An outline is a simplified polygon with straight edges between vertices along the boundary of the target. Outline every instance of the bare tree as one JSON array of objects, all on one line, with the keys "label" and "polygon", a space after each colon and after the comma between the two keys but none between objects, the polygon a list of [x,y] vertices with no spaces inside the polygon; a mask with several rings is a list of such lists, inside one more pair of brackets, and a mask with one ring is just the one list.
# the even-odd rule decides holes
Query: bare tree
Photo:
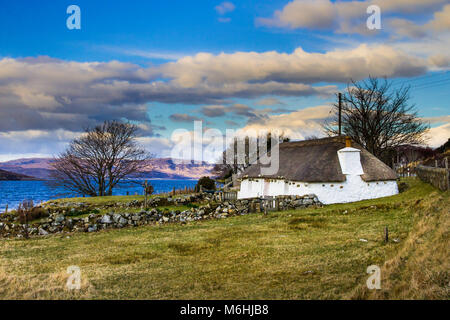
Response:
[{"label": "bare tree", "polygon": [[[272,143],[278,143],[289,142],[291,139],[283,134],[277,135],[270,131],[265,134],[262,134],[257,137],[251,137],[247,136],[243,137],[236,137],[223,153],[222,157],[214,167],[212,171],[215,176],[222,179],[229,178],[233,174],[237,174],[241,173],[252,164],[256,163],[259,158],[266,152],[270,153],[272,147]],[[226,153],[228,152],[232,155],[233,159],[229,159],[230,155]],[[241,151],[238,146],[239,144],[241,147]],[[264,147],[264,142],[267,145]]]},{"label": "bare tree", "polygon": [[[386,162],[391,161],[385,157],[392,149],[405,144],[422,144],[425,140],[425,134],[428,129],[428,125],[422,122],[418,116],[415,106],[409,103],[409,87],[404,87],[394,90],[386,79],[379,79],[371,77],[367,80],[358,83],[353,81],[342,96],[342,133],[350,137],[373,154]],[[325,130],[330,136],[338,134],[338,116],[339,106],[336,102],[333,106],[335,113],[335,119],[330,123],[325,123]]]},{"label": "bare tree", "polygon": [[136,143],[136,138],[138,129],[136,125],[114,121],[108,122],[108,121],[92,129],[87,129],[85,133],[80,137],[72,141],[66,151],[61,154],[52,164],[54,169],[52,175],[53,180],[55,184],[64,187],[72,192],[90,196],[99,196],[112,195],[113,188],[117,186],[122,180],[142,171],[146,164],[145,160],[149,159],[151,156]]}]

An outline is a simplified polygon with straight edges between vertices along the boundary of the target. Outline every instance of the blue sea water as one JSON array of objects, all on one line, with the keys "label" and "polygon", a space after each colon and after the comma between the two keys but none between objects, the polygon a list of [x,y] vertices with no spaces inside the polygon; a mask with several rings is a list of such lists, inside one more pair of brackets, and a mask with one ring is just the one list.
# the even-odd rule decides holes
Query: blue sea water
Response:
[{"label": "blue sea water", "polygon": [[[0,181],[0,213],[3,212],[7,204],[10,209],[16,208],[23,200],[32,200],[35,204],[52,199],[55,199],[61,197],[72,197],[78,195],[70,194],[65,189],[60,187],[58,188],[52,187],[45,181]],[[172,191],[174,187],[177,189],[183,189],[186,187],[194,188],[198,180],[147,180],[154,186],[154,193],[162,193]],[[133,181],[133,183],[122,184],[113,190],[113,195],[126,195],[127,191],[131,195],[144,193],[141,185],[144,181]]]}]

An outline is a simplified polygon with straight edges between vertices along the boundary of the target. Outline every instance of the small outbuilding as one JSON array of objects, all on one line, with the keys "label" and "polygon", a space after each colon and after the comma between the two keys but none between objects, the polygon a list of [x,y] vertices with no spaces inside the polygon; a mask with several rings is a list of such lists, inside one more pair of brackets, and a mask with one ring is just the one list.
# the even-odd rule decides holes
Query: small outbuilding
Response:
[{"label": "small outbuilding", "polygon": [[279,144],[279,170],[275,175],[261,176],[261,164],[253,164],[242,173],[238,199],[261,197],[268,197],[284,195],[300,195],[315,194],[323,204],[344,203],[389,196],[398,194],[397,175],[391,168],[359,145],[352,142],[348,137],[340,136],[336,137],[283,143]]}]

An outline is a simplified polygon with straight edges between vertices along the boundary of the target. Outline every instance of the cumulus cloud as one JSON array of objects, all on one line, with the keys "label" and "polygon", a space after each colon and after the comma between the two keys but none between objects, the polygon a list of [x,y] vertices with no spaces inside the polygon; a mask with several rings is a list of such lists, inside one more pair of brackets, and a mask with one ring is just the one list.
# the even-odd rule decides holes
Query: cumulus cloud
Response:
[{"label": "cumulus cloud", "polygon": [[226,1],[225,1],[216,6],[215,9],[218,14],[223,15],[227,13],[231,12],[235,10],[235,6],[233,3]]},{"label": "cumulus cloud", "polygon": [[211,105],[209,106],[205,106],[201,108],[200,112],[206,116],[209,117],[220,117],[225,115],[226,113],[226,107],[222,105]]},{"label": "cumulus cloud", "polygon": [[431,13],[440,8],[448,1],[444,0],[383,0],[349,1],[313,0],[294,0],[285,5],[281,10],[276,10],[271,18],[257,18],[256,24],[270,27],[278,27],[294,29],[300,28],[320,30],[329,30],[339,33],[352,33],[369,34],[368,30],[366,26],[366,21],[368,17],[366,10],[371,5],[376,5],[380,7],[383,16],[399,14],[407,15],[419,13]]},{"label": "cumulus cloud", "polygon": [[[280,53],[274,51],[261,53],[251,52],[239,52],[231,54],[222,53],[218,55],[200,53],[194,56],[185,57],[175,62],[168,63],[161,67],[163,73],[173,79],[173,81],[181,87],[190,88],[197,87],[206,83],[212,85],[227,84],[242,85],[252,81],[252,87],[263,85],[283,83],[286,89],[290,86],[307,91],[313,89],[303,85],[320,82],[347,82],[351,79],[359,80],[365,78],[369,75],[394,77],[399,76],[409,76],[423,73],[426,69],[426,61],[393,49],[386,45],[371,46],[364,44],[352,49],[339,49],[323,53],[309,53],[298,47],[292,54]],[[226,85],[230,90],[234,87]]]},{"label": "cumulus cloud", "polygon": [[446,116],[428,117],[422,118],[423,121],[428,122],[431,124],[442,123],[450,123],[450,115],[444,115]]},{"label": "cumulus cloud", "polygon": [[[228,113],[234,118],[241,117],[250,124],[255,125],[273,118],[273,114],[288,111],[278,108],[257,109],[246,105],[230,104],[230,98],[260,99],[258,105],[274,105],[279,102],[270,99],[274,96],[308,96],[313,95],[327,97],[336,92],[337,86],[322,83],[339,82],[346,83],[351,79],[360,80],[370,75],[391,77],[416,75],[426,72],[430,62],[427,57],[417,57],[406,54],[401,50],[387,46],[374,46],[362,45],[355,48],[329,51],[324,53],[309,53],[300,48],[289,54],[274,52],[240,52],[214,55],[207,53],[201,53],[157,66],[143,67],[137,65],[115,61],[105,62],[82,62],[66,61],[45,57],[17,59],[6,58],[0,59],[0,129],[2,133],[35,131],[54,133],[60,130],[75,133],[104,121],[113,119],[129,121],[138,124],[142,135],[157,138],[163,128],[150,120],[147,103],[152,102],[196,104],[203,105],[201,112],[208,117],[221,117]],[[41,140],[24,135],[19,145],[29,146],[29,152],[38,153],[48,145],[50,149],[58,150],[67,140],[56,141],[52,135],[48,136],[43,135]],[[171,119],[178,122],[197,120],[194,116],[187,114],[173,114]],[[55,141],[45,143],[38,147],[39,141]],[[14,138],[2,141],[20,141]],[[31,144],[36,149],[31,151]],[[17,150],[21,154],[26,152]]]},{"label": "cumulus cloud", "polygon": [[186,114],[181,114],[177,113],[169,116],[169,119],[175,122],[190,122],[202,120],[200,118]]},{"label": "cumulus cloud", "polygon": [[226,120],[225,123],[227,126],[233,127],[237,127],[239,124],[236,122],[232,120]]},{"label": "cumulus cloud", "polygon": [[450,5],[445,5],[441,11],[434,12],[433,18],[426,23],[420,25],[412,21],[406,19],[394,18],[389,20],[389,24],[394,30],[395,34],[394,37],[422,38],[426,36],[434,36],[443,32],[448,32],[450,29]]},{"label": "cumulus cloud", "polygon": [[[0,132],[0,161],[6,161],[19,158],[40,157],[49,157],[56,156],[65,149],[70,141],[80,136],[82,134],[81,130],[77,132],[61,129],[55,130],[28,130],[18,131]],[[160,137],[141,136],[137,138],[137,142],[143,146],[151,153],[159,157],[169,157],[173,142],[166,138]]]},{"label": "cumulus cloud", "polygon": [[0,132],[0,154],[4,155],[3,158],[4,161],[16,158],[40,155],[55,155],[64,150],[68,142],[77,137],[82,133],[80,132],[74,132],[61,129],[56,130],[28,130],[18,131]]},{"label": "cumulus cloud", "polygon": [[275,131],[275,130],[294,140],[301,140],[311,136],[324,136],[324,134],[322,126],[324,122],[331,119],[332,115],[330,106],[323,105],[321,106],[311,107],[289,113],[278,115],[271,115],[257,121],[251,122],[239,131],[242,136],[249,131],[261,131],[269,129]]},{"label": "cumulus cloud", "polygon": [[434,13],[434,16],[432,20],[427,24],[427,28],[428,28],[435,31],[449,31],[450,29],[450,4],[448,4],[441,11]]},{"label": "cumulus cloud", "polygon": [[283,105],[284,103],[278,99],[274,98],[264,98],[255,102],[255,105],[262,106],[268,106],[279,105]]},{"label": "cumulus cloud", "polygon": [[253,121],[258,121],[263,118],[267,117],[268,114],[277,113],[291,112],[292,110],[285,109],[281,108],[265,108],[261,109],[253,108],[247,105],[236,103],[238,104],[226,105],[214,105],[206,106],[202,107],[199,111],[204,115],[208,117],[221,117],[226,115],[230,116],[239,117],[244,117],[244,119],[250,122]]}]

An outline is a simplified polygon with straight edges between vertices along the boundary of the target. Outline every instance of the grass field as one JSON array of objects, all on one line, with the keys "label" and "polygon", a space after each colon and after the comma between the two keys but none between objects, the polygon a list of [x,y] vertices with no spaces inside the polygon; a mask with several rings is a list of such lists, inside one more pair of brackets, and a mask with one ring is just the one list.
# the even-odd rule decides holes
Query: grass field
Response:
[{"label": "grass field", "polygon": [[[448,298],[449,280],[448,272],[449,192],[443,193],[415,179],[408,179],[410,188],[400,195],[350,204],[331,205],[320,209],[309,209],[271,213],[267,216],[257,214],[177,225],[151,226],[107,231],[91,234],[82,233],[27,240],[0,240],[0,299],[266,299],[335,299],[358,298]],[[367,279],[366,268],[374,263],[382,268],[382,290],[373,293],[364,287]],[[72,265],[80,266],[82,274],[82,286],[80,291],[70,291],[65,288],[67,277],[66,268]],[[386,225],[389,229],[391,242],[383,243],[383,232]]]}]

